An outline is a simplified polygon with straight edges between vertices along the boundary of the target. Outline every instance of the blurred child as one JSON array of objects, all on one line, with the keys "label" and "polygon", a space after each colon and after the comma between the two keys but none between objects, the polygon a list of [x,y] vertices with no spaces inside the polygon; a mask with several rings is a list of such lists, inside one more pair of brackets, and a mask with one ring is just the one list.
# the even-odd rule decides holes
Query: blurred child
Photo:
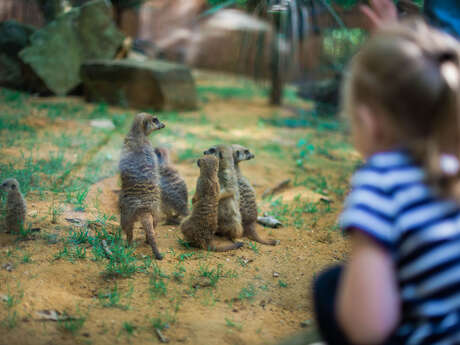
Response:
[{"label": "blurred child", "polygon": [[355,148],[367,159],[365,165],[355,173],[352,179],[352,190],[346,201],[340,221],[342,229],[351,234],[352,250],[348,263],[343,267],[336,267],[320,275],[314,284],[315,309],[320,330],[327,344],[460,344],[460,112],[459,105],[460,51],[457,41],[446,34],[429,27],[420,20],[402,23],[394,23],[377,31],[354,58],[344,88],[343,110],[350,119]]}]

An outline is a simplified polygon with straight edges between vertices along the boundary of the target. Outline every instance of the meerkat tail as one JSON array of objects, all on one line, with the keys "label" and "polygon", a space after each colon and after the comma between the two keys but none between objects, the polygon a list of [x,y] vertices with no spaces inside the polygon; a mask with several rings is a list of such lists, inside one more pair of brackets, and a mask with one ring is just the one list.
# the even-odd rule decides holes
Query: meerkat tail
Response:
[{"label": "meerkat tail", "polygon": [[149,214],[143,214],[140,218],[140,220],[146,234],[147,241],[151,247],[154,254],[157,260],[162,260],[163,256],[160,253],[157,247],[155,237],[153,225],[151,217]]},{"label": "meerkat tail", "polygon": [[221,252],[239,249],[239,248],[243,247],[243,243],[241,242],[235,242],[230,244],[218,245],[213,241],[211,241],[211,242],[208,246],[208,250],[214,251],[217,252]]},{"label": "meerkat tail", "polygon": [[254,221],[253,223],[247,224],[244,227],[244,236],[252,240],[262,244],[274,246],[278,244],[279,244],[279,240],[268,240],[262,239],[256,230],[256,224]]}]

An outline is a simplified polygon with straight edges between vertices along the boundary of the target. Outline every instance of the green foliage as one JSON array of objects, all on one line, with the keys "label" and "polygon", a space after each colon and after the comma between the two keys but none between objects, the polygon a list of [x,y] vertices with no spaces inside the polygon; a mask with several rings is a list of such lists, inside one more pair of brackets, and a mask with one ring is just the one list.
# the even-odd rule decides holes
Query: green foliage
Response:
[{"label": "green foliage", "polygon": [[86,248],[77,246],[66,246],[62,249],[54,256],[54,260],[58,260],[64,258],[66,258],[69,262],[73,263],[77,260],[81,260],[86,258]]},{"label": "green foliage", "polygon": [[30,254],[29,253],[25,253],[22,258],[21,261],[22,263],[27,264],[32,262],[32,259]]},{"label": "green foliage", "polygon": [[126,248],[121,242],[113,242],[110,248],[112,255],[109,259],[104,272],[107,276],[114,277],[128,277],[140,271],[140,267],[137,265],[137,261],[133,254],[134,254],[134,248]]},{"label": "green foliage", "polygon": [[240,331],[242,331],[242,327],[243,328],[242,324],[238,323],[235,322],[227,318],[225,318],[226,324],[227,327],[234,328]]},{"label": "green foliage", "polygon": [[137,327],[129,322],[126,322],[126,321],[122,323],[122,331],[126,332],[129,335],[133,335]]},{"label": "green foliage", "polygon": [[4,301],[5,305],[7,309],[7,315],[2,321],[1,319],[0,325],[8,329],[13,329],[15,326],[16,328],[18,316],[16,310],[13,310],[21,301],[24,295],[24,291],[20,288],[19,283],[16,290],[17,291],[17,295],[13,295],[8,287],[8,292]]},{"label": "green foliage", "polygon": [[170,313],[167,313],[163,314],[159,314],[156,318],[152,318],[150,321],[152,326],[154,329],[163,330],[169,327],[169,324],[175,322],[174,317],[168,314]]},{"label": "green foliage", "polygon": [[256,296],[257,292],[255,288],[252,284],[250,284],[246,287],[241,289],[240,294],[239,292],[238,299],[241,300],[245,300],[243,299],[251,300]]},{"label": "green foliage", "polygon": [[235,87],[227,86],[223,87],[213,86],[197,86],[197,90],[200,98],[205,98],[209,95],[217,96],[218,97],[224,99],[238,98],[241,99],[251,99],[255,97],[264,97],[267,95],[267,91],[262,89],[249,86],[239,87]]},{"label": "green foliage", "polygon": [[177,281],[178,282],[182,283],[183,279],[185,275],[186,270],[184,266],[179,264],[175,266],[177,267],[173,273],[173,279]]},{"label": "green foliage", "polygon": [[152,299],[156,299],[160,296],[164,296],[167,294],[167,290],[165,282],[165,279],[168,279],[169,277],[161,271],[160,267],[156,264],[152,273],[149,280],[150,287],[149,288],[150,295]]},{"label": "green foliage", "polygon": [[89,241],[89,234],[88,230],[84,228],[81,228],[77,230],[72,230],[69,236],[69,242],[76,245],[88,243]]},{"label": "green foliage", "polygon": [[210,268],[209,265],[200,265],[199,268],[199,276],[209,278],[210,284],[210,286],[215,287],[220,278],[224,276],[223,270],[223,266],[222,264],[218,264],[216,268]]},{"label": "green foliage", "polygon": [[181,162],[188,160],[191,160],[199,156],[192,148],[185,148],[187,149],[179,150],[178,153],[178,161]]},{"label": "green foliage", "polygon": [[[112,288],[104,292],[98,292],[98,298],[102,306],[108,308],[118,308],[123,310],[127,310],[129,309],[129,305],[125,305],[120,303],[122,297],[117,284],[114,284],[116,285]],[[130,297],[133,291],[132,289],[124,296],[126,297]]]},{"label": "green foliage", "polygon": [[58,321],[58,325],[61,330],[65,332],[72,333],[70,334],[74,335],[80,331],[84,324],[86,320],[86,317],[81,317],[73,318],[69,317]]},{"label": "green foliage", "polygon": [[256,242],[249,242],[249,247],[254,253],[259,254],[259,250],[258,246]]}]

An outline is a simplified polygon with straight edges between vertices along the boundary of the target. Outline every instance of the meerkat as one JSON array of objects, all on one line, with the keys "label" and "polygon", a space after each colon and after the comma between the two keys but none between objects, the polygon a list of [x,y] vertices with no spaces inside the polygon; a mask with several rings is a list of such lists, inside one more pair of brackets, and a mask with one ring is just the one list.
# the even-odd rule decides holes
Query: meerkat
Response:
[{"label": "meerkat", "polygon": [[140,113],[135,116],[131,129],[125,139],[121,154],[119,165],[121,180],[121,191],[119,196],[120,220],[122,230],[126,233],[128,244],[132,245],[134,223],[139,219],[146,234],[146,241],[151,247],[156,259],[161,260],[162,256],[157,248],[154,231],[158,222],[160,211],[161,193],[160,189],[159,166],[157,157],[147,136],[154,131],[162,129],[166,126],[156,117],[146,113]]},{"label": "meerkat", "polygon": [[257,242],[268,245],[276,245],[280,242],[276,240],[265,240],[260,237],[256,230],[258,208],[257,207],[256,194],[253,187],[249,181],[241,172],[239,164],[242,161],[254,159],[255,155],[247,148],[237,144],[232,145],[234,164],[238,182],[238,187],[240,195],[240,211],[242,218],[242,224],[244,231],[244,236]]},{"label": "meerkat", "polygon": [[6,223],[6,232],[9,233],[11,232],[18,233],[25,224],[26,208],[26,203],[21,193],[19,184],[17,180],[13,178],[10,178],[3,181],[0,186],[1,190],[7,192],[6,217],[5,219]]},{"label": "meerkat", "polygon": [[162,147],[158,147],[154,150],[158,159],[160,176],[161,202],[161,209],[166,218],[166,224],[171,225],[180,225],[181,219],[189,214],[188,207],[188,194],[185,182],[176,169],[170,164],[169,153],[168,149]]},{"label": "meerkat", "polygon": [[233,197],[233,193],[221,193],[217,174],[218,172],[219,160],[214,156],[208,155],[198,159],[197,164],[200,169],[200,175],[197,181],[196,190],[193,200],[193,206],[191,215],[184,219],[180,227],[186,241],[195,247],[221,252],[241,248],[243,243],[237,242],[222,246],[216,246],[213,242],[213,237],[218,228],[218,209],[219,201]]},{"label": "meerkat", "polygon": [[218,213],[218,229],[217,234],[225,236],[232,240],[243,237],[243,230],[240,209],[240,197],[237,177],[233,160],[233,152],[231,146],[222,145],[214,146],[214,150],[212,152],[204,151],[205,155],[210,154],[215,155],[219,160],[219,166],[218,175],[220,187],[223,193],[230,193],[234,196],[222,200],[219,202]]}]

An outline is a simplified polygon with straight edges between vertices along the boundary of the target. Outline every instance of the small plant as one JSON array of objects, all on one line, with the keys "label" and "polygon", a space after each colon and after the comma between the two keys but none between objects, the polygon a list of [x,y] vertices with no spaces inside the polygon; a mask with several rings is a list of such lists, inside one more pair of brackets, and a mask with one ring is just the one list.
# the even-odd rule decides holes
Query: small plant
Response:
[{"label": "small plant", "polygon": [[178,282],[182,283],[183,279],[185,275],[186,270],[184,266],[182,265],[176,265],[176,269],[173,273],[173,279],[177,281]]},{"label": "small plant", "polygon": [[255,287],[251,284],[249,284],[248,287],[242,288],[242,289],[239,294],[238,297],[239,300],[245,300],[243,299],[251,300],[255,297],[257,293]]},{"label": "small plant", "polygon": [[57,218],[64,212],[64,208],[61,206],[56,204],[55,197],[55,193],[53,193],[52,200],[50,207],[49,207],[48,211],[50,218],[52,224],[57,224]]},{"label": "small plant", "polygon": [[280,287],[284,288],[288,287],[288,284],[282,280],[280,278],[278,281]]},{"label": "small plant", "polygon": [[5,297],[4,302],[6,305],[7,309],[11,309],[20,303],[24,295],[24,291],[19,288],[19,284],[18,287],[18,294],[16,295],[11,294],[8,288],[8,293]]},{"label": "small plant", "polygon": [[69,236],[69,242],[76,245],[88,243],[89,241],[89,234],[87,229],[80,229],[76,231],[74,230],[73,229]]},{"label": "small plant", "polygon": [[130,306],[121,304],[120,305],[121,295],[118,289],[118,285],[116,283],[114,287],[114,288],[107,291],[107,292],[103,293],[99,292],[98,294],[98,298],[101,303],[103,307],[110,308],[118,308],[124,310],[128,310]]},{"label": "small plant", "polygon": [[189,252],[191,253],[183,253],[179,255],[179,261],[182,262],[194,256],[196,254],[193,252]]},{"label": "small plant", "polygon": [[25,226],[21,225],[19,231],[15,233],[16,237],[16,241],[26,241],[32,239],[33,239],[33,232],[31,227],[29,223],[29,226],[27,227],[23,227]]},{"label": "small plant", "polygon": [[140,268],[137,264],[137,259],[133,256],[134,248],[126,248],[121,240],[113,242],[110,248],[112,255],[107,263],[106,268],[104,273],[109,276],[120,277],[128,277],[138,272],[139,272]]},{"label": "small plant", "polygon": [[249,246],[251,250],[253,250],[254,253],[259,254],[259,249],[256,242],[249,242]]},{"label": "small plant", "polygon": [[61,330],[65,332],[68,332],[74,335],[79,331],[80,331],[84,324],[86,320],[86,318],[85,317],[81,317],[75,318],[67,317],[62,320],[58,320],[58,325]]},{"label": "small plant", "polygon": [[220,278],[224,276],[223,270],[223,266],[222,264],[218,264],[216,268],[211,269],[210,270],[209,265],[204,266],[200,264],[199,271],[200,276],[209,278],[210,284],[210,286],[215,287]]},{"label": "small plant", "polygon": [[22,258],[21,262],[25,264],[30,263],[32,262],[31,255],[29,253],[25,253]]},{"label": "small plant", "polygon": [[186,249],[190,249],[191,248],[190,244],[186,241],[180,238],[177,238],[177,240],[178,244],[179,244]]},{"label": "small plant", "polygon": [[12,329],[16,327],[17,323],[17,317],[18,319],[17,313],[16,311],[8,310],[8,312],[6,318],[1,321],[1,324],[5,327],[9,329]]},{"label": "small plant", "polygon": [[73,263],[75,260],[84,259],[86,258],[86,248],[81,247],[77,246],[73,246],[69,247],[66,246],[58,252],[54,257],[54,260],[58,260],[63,258],[67,258],[68,260],[69,261]]},{"label": "small plant", "polygon": [[126,332],[129,336],[132,336],[134,333],[137,327],[129,322],[123,322],[122,325],[122,331]]},{"label": "small plant", "polygon": [[234,328],[240,331],[242,331],[242,327],[243,328],[242,324],[238,323],[235,322],[227,318],[225,318],[226,324],[227,327]]},{"label": "small plant", "polygon": [[75,204],[78,206],[74,209],[77,211],[84,211],[85,209],[85,201],[89,191],[86,187],[86,189],[77,190],[75,193]]},{"label": "small plant", "polygon": [[149,281],[150,285],[149,291],[152,299],[155,299],[160,296],[165,296],[167,293],[166,285],[164,281],[165,278],[169,278],[168,276],[163,273],[162,272],[158,265],[154,265],[154,271],[153,271]]},{"label": "small plant", "polygon": [[162,316],[159,316],[150,320],[151,324],[154,329],[163,330],[169,327],[169,322],[171,321],[169,317],[167,317],[167,320],[163,321]]}]

